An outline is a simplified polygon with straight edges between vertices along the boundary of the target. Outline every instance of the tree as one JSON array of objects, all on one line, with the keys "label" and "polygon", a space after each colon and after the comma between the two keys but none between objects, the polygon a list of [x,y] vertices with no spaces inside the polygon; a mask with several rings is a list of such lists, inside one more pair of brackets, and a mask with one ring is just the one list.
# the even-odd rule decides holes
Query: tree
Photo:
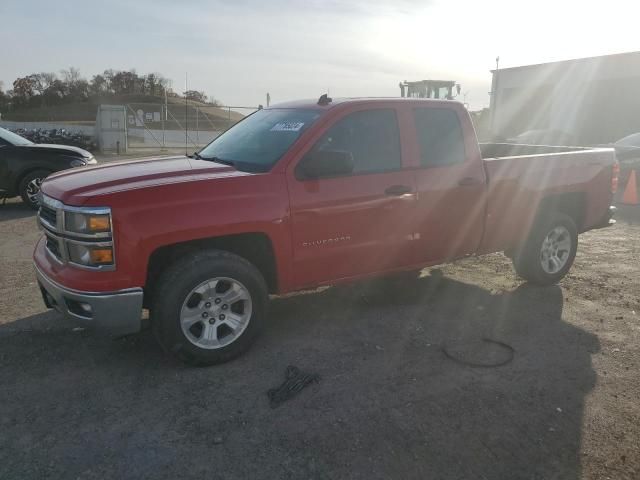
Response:
[{"label": "tree", "polygon": [[84,101],[88,99],[89,95],[89,84],[86,79],[80,79],[74,83],[71,87],[69,91],[69,96],[71,101]]},{"label": "tree", "polygon": [[34,96],[34,80],[33,76],[28,76],[24,77],[18,78],[13,82],[13,94],[15,101],[17,105],[24,105],[28,104],[29,100]]},{"label": "tree", "polygon": [[104,75],[98,74],[93,76],[93,77],[89,84],[89,90],[90,94],[95,95],[101,95],[109,92],[109,83],[107,79]]},{"label": "tree", "polygon": [[62,69],[60,72],[62,76],[62,80],[65,84],[70,85],[76,83],[82,79],[79,69],[70,66],[68,70]]},{"label": "tree", "polygon": [[4,111],[8,108],[10,100],[10,98],[8,94],[4,92],[3,91],[3,84],[0,80],[0,113]]},{"label": "tree", "polygon": [[55,73],[51,72],[42,72],[40,73],[31,75],[34,81],[34,89],[38,95],[43,95],[44,93],[51,85],[57,78]]},{"label": "tree", "polygon": [[83,101],[87,99],[89,95],[89,84],[86,79],[82,78],[79,69],[70,66],[69,69],[60,71],[62,77],[62,81],[66,88],[66,91],[69,101]]},{"label": "tree", "polygon": [[118,71],[113,74],[111,80],[111,84],[113,92],[118,95],[127,94],[131,94],[135,92],[136,81],[137,79],[137,74],[133,71]]},{"label": "tree", "polygon": [[55,79],[44,92],[44,100],[48,105],[59,104],[63,102],[68,96],[68,89],[66,84],[59,79]]},{"label": "tree", "polygon": [[153,96],[160,95],[163,91],[159,81],[159,75],[154,73],[149,73],[145,78],[146,89],[146,93]]},{"label": "tree", "polygon": [[[164,96],[179,97],[171,88],[171,81],[156,71],[145,75],[138,75],[134,69],[128,71],[110,69],[104,70],[102,74],[96,74],[88,81],[82,77],[80,70],[74,67],[60,70],[58,75],[51,72],[44,72],[36,73],[15,79],[13,83],[13,90],[4,93],[0,87],[0,109],[17,109],[39,105],[57,105],[73,102],[79,102],[102,96],[115,95],[142,94],[158,97]],[[221,104],[212,97],[208,99],[205,93],[201,91],[191,90],[184,93],[186,98],[195,101],[217,105]]]},{"label": "tree", "polygon": [[116,72],[112,69],[108,69],[103,72],[102,76],[103,76],[106,82],[106,92],[109,93],[115,93],[113,89],[113,78]]},{"label": "tree", "polygon": [[40,98],[42,105],[46,104],[46,98],[45,93],[47,90],[53,83],[56,79],[55,73],[49,72],[41,72],[41,73],[29,75],[33,80],[33,88],[34,90]]}]

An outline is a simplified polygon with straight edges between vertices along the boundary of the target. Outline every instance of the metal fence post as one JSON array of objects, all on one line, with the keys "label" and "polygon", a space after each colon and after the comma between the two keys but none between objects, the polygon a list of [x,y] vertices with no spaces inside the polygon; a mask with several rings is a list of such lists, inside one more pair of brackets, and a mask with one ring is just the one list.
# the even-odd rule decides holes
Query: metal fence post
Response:
[{"label": "metal fence post", "polygon": [[162,105],[161,106],[162,128],[162,147],[166,149],[165,129],[165,118],[166,112],[165,110],[166,106]]}]

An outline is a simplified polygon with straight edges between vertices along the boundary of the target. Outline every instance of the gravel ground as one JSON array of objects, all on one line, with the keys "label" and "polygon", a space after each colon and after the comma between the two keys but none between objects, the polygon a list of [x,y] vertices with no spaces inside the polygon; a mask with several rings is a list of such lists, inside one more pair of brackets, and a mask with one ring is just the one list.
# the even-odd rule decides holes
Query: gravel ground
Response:
[{"label": "gravel ground", "polygon": [[[248,353],[232,363],[212,368],[189,369],[161,353],[148,332],[115,342],[78,331],[42,305],[31,266],[30,253],[38,236],[33,213],[15,201],[0,209],[0,479],[51,478],[103,479],[108,478],[274,478],[559,479],[640,479],[640,225],[622,221],[613,228],[582,234],[575,266],[559,286],[538,289],[522,283],[513,273],[509,261],[499,253],[405,276],[273,299],[268,330]],[[266,391],[282,382],[288,364],[319,375],[322,379],[276,409],[270,409]],[[464,362],[507,363],[495,368],[471,367]]]}]

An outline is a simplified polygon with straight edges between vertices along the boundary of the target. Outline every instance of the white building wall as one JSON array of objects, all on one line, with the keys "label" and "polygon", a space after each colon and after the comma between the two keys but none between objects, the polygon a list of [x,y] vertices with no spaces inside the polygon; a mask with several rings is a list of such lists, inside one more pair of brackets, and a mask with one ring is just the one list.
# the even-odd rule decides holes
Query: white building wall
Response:
[{"label": "white building wall", "polygon": [[[584,106],[596,95],[607,95],[607,92],[595,91],[593,86],[604,80],[621,79],[636,77],[640,79],[640,51],[631,53],[581,59],[504,69],[494,72],[493,85],[494,94],[491,99],[492,121],[492,131],[497,134],[508,129],[514,118],[531,102],[541,105],[545,102],[549,102],[548,128],[566,131],[575,134],[579,124],[580,116]],[[516,99],[510,98],[507,105],[503,101],[508,95],[508,89],[522,89],[522,95]],[[540,95],[540,89],[549,88],[544,95]],[[637,89],[640,97],[640,82]]]}]

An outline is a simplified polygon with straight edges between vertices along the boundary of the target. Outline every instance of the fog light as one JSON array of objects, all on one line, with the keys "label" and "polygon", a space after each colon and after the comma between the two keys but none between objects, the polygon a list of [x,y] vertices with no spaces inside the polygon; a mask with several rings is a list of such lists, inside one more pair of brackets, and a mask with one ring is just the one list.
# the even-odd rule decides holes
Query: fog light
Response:
[{"label": "fog light", "polygon": [[95,248],[90,250],[91,263],[96,264],[109,264],[113,263],[113,253],[111,248]]},{"label": "fog light", "polygon": [[93,311],[91,305],[87,303],[74,300],[69,298],[65,298],[65,302],[67,306],[68,311],[78,316],[86,318],[91,319],[93,315]]},{"label": "fog light", "polygon": [[86,313],[90,315],[92,314],[92,309],[91,305],[88,304],[83,302],[78,302],[79,307]]}]

